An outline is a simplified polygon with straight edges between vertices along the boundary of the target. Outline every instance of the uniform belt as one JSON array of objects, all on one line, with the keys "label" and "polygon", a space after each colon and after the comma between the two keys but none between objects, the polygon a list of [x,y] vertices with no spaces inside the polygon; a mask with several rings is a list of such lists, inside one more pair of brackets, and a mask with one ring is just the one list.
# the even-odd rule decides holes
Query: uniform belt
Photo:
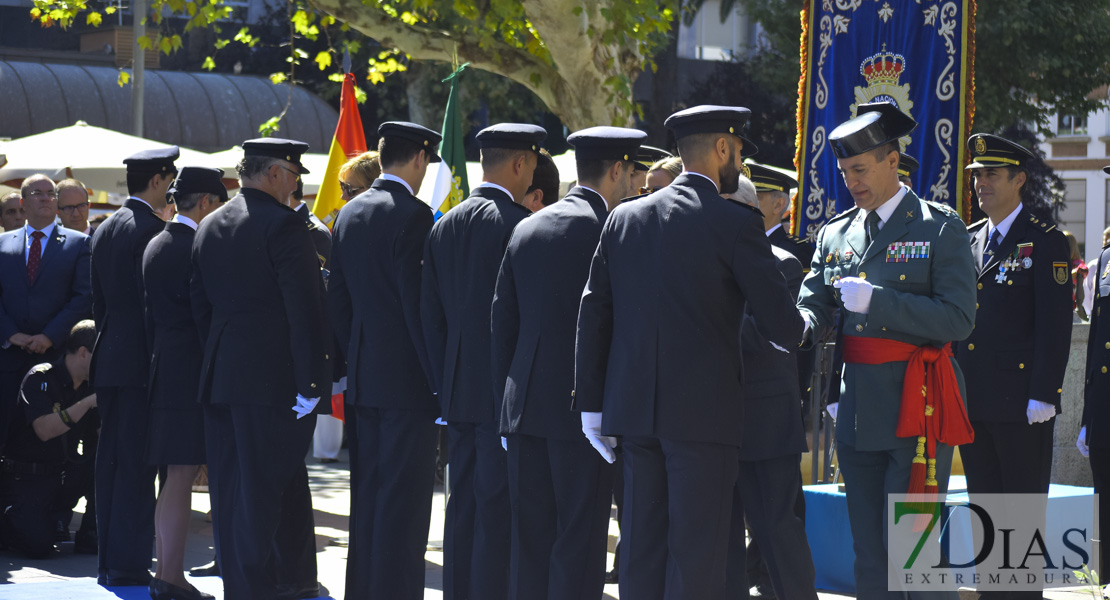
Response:
[{"label": "uniform belt", "polygon": [[913,462],[909,493],[935,493],[937,487],[935,463],[937,442],[953,446],[969,443],[974,440],[974,432],[970,424],[952,364],[952,355],[950,343],[939,348],[932,346],[917,346],[896,340],[844,335],[844,363],[849,364],[878,364],[907,361],[896,433],[898,437],[918,437],[917,454]]},{"label": "uniform belt", "polygon": [[5,458],[0,461],[0,468],[3,472],[18,475],[53,475],[60,474],[63,470],[63,466],[51,464],[30,462]]}]

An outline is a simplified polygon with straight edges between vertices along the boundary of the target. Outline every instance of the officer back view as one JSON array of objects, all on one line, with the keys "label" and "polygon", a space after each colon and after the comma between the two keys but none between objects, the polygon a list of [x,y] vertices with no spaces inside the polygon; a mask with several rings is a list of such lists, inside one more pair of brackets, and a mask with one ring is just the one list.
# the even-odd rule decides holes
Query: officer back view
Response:
[{"label": "officer back view", "polygon": [[302,567],[297,561],[281,564],[284,558],[296,559],[299,539],[288,539],[289,532],[312,531],[299,523],[280,526],[285,505],[308,494],[307,481],[299,479],[316,420],[310,413],[323,394],[330,394],[330,334],[326,320],[319,262],[305,221],[283,201],[295,191],[300,174],[307,172],[299,161],[308,144],[290,140],[267,138],[243,142],[244,156],[238,167],[241,192],[199,224],[193,247],[193,274],[190,286],[192,307],[204,347],[199,394],[205,413],[205,438],[218,554],[226,597],[250,599],[301,598],[318,596],[315,582],[303,582],[307,589],[279,589],[278,582]]},{"label": "officer back view", "polygon": [[623,436],[625,484],[620,575],[621,594],[630,598],[718,598],[724,595],[728,527],[742,435],[740,333],[744,305],[748,303],[763,336],[784,348],[797,346],[804,327],[764,235],[761,215],[754,209],[720,197],[737,189],[743,154],[754,152],[755,146],[741,136],[750,111],[737,107],[698,106],[673,114],[665,123],[674,132],[686,172],[664,189],[616,207],[604,225],[581,302],[576,346],[575,409],[582,412],[583,431],[602,455],[612,459],[613,436]]},{"label": "officer back view", "polygon": [[540,145],[547,131],[533,125],[508,123],[491,126],[478,132],[484,180],[463,203],[452,209],[432,226],[424,253],[421,296],[421,319],[443,419],[448,423],[452,493],[448,502],[444,537],[444,598],[449,599],[480,598],[498,600],[507,596],[509,545],[509,506],[505,454],[500,444],[490,365],[490,310],[499,266],[513,228],[531,213],[521,203],[531,183]]},{"label": "officer back view", "polygon": [[97,392],[102,425],[97,454],[96,484],[99,555],[98,583],[110,586],[149,585],[155,508],[154,481],[156,469],[147,462],[146,445],[150,416],[147,387],[150,355],[145,327],[141,266],[146,244],[164,228],[165,222],[157,215],[166,208],[166,193],[177,172],[174,162],[179,154],[177,146],[140,152],[126,159],[129,199],[93,233],[92,245],[92,275],[93,309],[98,335],[93,357],[91,380]]}]

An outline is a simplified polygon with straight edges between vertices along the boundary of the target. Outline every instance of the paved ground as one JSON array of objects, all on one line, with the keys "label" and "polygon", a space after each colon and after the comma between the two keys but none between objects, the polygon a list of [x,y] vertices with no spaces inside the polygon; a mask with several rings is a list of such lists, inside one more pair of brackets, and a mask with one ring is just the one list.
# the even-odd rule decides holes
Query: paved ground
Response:
[{"label": "paved ground", "polygon": [[[0,585],[0,598],[15,600],[26,598],[49,598],[53,600],[99,598],[141,599],[147,597],[144,588],[118,588],[109,592],[95,585],[96,556],[73,554],[72,543],[64,543],[52,558],[44,560],[25,560],[8,553],[0,553],[0,583],[9,583],[13,586]],[[321,465],[310,459],[309,470],[314,505],[320,582],[330,597],[343,599],[349,505],[349,473],[346,450],[337,464]],[[426,579],[425,600],[442,599],[442,543],[444,500],[442,487],[437,487],[433,503],[428,552],[426,556]],[[209,499],[207,493],[194,493],[191,525],[185,562],[187,568],[206,563],[213,558],[211,524],[206,521]],[[192,582],[199,588],[222,597],[220,582],[217,578],[192,578]],[[1045,596],[1054,600],[1077,600],[1088,595],[1079,590],[1053,590]],[[617,533],[614,511],[610,524],[609,559],[610,567]],[[604,599],[618,599],[617,585],[608,585]],[[843,599],[847,596],[821,592],[822,600]],[[973,600],[977,594],[969,591],[961,593],[961,600]],[[76,530],[81,515],[77,513],[71,529]],[[821,549],[814,549],[815,558]]]}]

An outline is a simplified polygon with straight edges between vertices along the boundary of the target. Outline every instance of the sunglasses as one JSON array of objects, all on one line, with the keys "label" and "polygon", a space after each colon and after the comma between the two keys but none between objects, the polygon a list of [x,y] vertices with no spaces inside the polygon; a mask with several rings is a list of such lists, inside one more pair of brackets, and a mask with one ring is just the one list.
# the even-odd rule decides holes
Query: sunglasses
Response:
[{"label": "sunglasses", "polygon": [[340,182],[341,189],[347,196],[352,198],[362,191],[368,188],[366,186],[358,186],[360,187],[353,186],[345,182]]}]

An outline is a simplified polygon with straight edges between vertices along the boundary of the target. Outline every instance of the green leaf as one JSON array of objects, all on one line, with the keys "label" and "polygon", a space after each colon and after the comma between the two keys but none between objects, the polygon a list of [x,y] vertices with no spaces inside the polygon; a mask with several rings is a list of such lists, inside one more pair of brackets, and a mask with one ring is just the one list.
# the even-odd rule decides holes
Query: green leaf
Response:
[{"label": "green leaf", "polygon": [[337,73],[332,73],[328,75],[328,80],[332,82],[341,83],[345,77],[344,73],[335,72]]},{"label": "green leaf", "polygon": [[259,127],[259,133],[264,137],[270,137],[280,129],[280,118],[275,116],[262,123]]},{"label": "green leaf", "polygon": [[214,44],[215,49],[219,50],[223,48],[229,44],[231,40],[223,39],[218,39]]},{"label": "green leaf", "polygon": [[108,15],[112,15],[116,12],[116,8],[113,6],[108,6],[104,8],[104,13]]},{"label": "green leaf", "polygon": [[367,96],[364,90],[360,86],[355,86],[354,89],[355,98],[357,103],[362,104],[366,102]]},{"label": "green leaf", "polygon": [[86,24],[91,26],[96,27],[100,26],[102,19],[102,15],[98,12],[92,11],[94,12],[89,12],[86,16]]},{"label": "green leaf", "polygon": [[119,87],[122,87],[128,84],[130,80],[130,74],[126,71],[120,70],[117,80]]},{"label": "green leaf", "polygon": [[273,85],[277,85],[282,83],[286,81],[287,75],[283,72],[274,72],[269,77]]},{"label": "green leaf", "polygon": [[318,53],[314,60],[317,64],[319,69],[322,71],[327,69],[332,63],[332,54],[328,51],[323,51]]},{"label": "green leaf", "polygon": [[202,66],[203,69],[210,71],[214,70],[216,67],[213,57],[209,56],[204,59]]}]

